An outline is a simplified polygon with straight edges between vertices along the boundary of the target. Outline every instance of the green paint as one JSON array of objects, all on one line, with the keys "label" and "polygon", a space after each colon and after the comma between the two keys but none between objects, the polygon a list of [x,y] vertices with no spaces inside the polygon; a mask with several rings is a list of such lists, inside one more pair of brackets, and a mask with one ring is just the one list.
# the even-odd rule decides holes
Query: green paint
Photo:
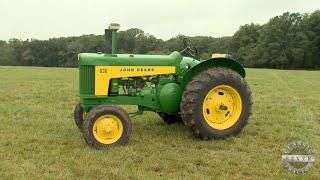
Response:
[{"label": "green paint", "polygon": [[110,88],[110,94],[117,95],[119,94],[119,88],[120,88],[119,84],[120,82],[119,81],[121,80],[117,79],[112,79],[109,85],[110,86],[109,90]]},{"label": "green paint", "polygon": [[175,51],[169,55],[141,55],[137,54],[133,55],[125,54],[114,54],[92,53],[83,53],[79,54],[79,65],[95,65],[116,66],[143,66],[148,65],[152,66],[156,65],[163,66],[170,66],[174,65],[178,68],[181,68],[179,64],[183,58],[179,52]]},{"label": "green paint", "polygon": [[104,104],[123,105],[137,105],[154,110],[155,111],[161,111],[160,109],[160,105],[159,103],[155,101],[155,91],[151,89],[145,89],[143,93],[145,95],[141,96],[134,96],[136,97],[128,96],[101,96],[97,97],[93,95],[84,95],[81,97],[82,101],[83,108],[86,110],[96,106]]},{"label": "green paint", "polygon": [[160,103],[160,107],[161,111],[169,113],[175,113],[179,111],[181,98],[182,96],[182,88],[179,84],[175,83],[165,83],[167,84],[163,85],[159,91],[158,99]]},{"label": "green paint", "polygon": [[117,47],[118,43],[117,40],[117,34],[116,30],[113,30],[112,33],[112,54],[116,54],[117,52]]},{"label": "green paint", "polygon": [[109,27],[109,30],[111,30],[112,48],[112,54],[116,54],[117,52],[117,47],[118,43],[117,36],[117,31],[119,30],[120,26],[119,24],[115,23],[111,23]]},{"label": "green paint", "polygon": [[185,87],[192,78],[193,77],[199,73],[202,72],[207,69],[214,67],[222,67],[234,70],[235,71],[241,75],[243,77],[245,77],[245,71],[242,65],[236,61],[232,59],[226,58],[215,58],[203,61],[202,61],[195,65],[189,70],[182,74],[183,79],[182,82],[182,86]]},{"label": "green paint", "polygon": [[[82,104],[86,110],[102,104],[133,105],[137,105],[140,110],[147,110],[160,112],[175,113],[179,112],[179,108],[182,94],[185,87],[194,76],[207,69],[213,67],[222,67],[231,69],[237,72],[242,76],[245,77],[245,71],[241,64],[232,59],[226,58],[216,58],[203,61],[188,57],[183,57],[179,52],[175,51],[168,55],[141,55],[137,54],[133,55],[125,54],[116,54],[117,50],[117,24],[111,24],[109,28],[112,30],[112,54],[96,53],[83,53],[79,54],[79,92]],[[109,96],[94,96],[95,76],[95,65],[104,66],[176,66],[176,73],[172,75],[153,76],[150,82],[145,83],[143,79],[144,86],[140,87],[136,85],[137,80],[135,79],[124,81],[120,79],[112,79],[110,83],[109,92]],[[128,83],[125,86],[130,93],[125,94],[121,88],[124,82]]]},{"label": "green paint", "polygon": [[83,95],[87,95],[94,94],[95,71],[94,66],[79,66],[79,93],[81,98]]}]

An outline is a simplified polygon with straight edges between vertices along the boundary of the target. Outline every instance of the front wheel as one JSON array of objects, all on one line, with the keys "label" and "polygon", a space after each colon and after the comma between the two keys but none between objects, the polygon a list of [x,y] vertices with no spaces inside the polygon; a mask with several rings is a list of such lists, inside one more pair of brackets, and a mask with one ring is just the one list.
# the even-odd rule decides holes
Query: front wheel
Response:
[{"label": "front wheel", "polygon": [[83,131],[84,138],[89,145],[93,147],[98,149],[110,147],[120,145],[125,143],[128,141],[131,134],[132,128],[131,120],[125,110],[117,106],[105,105],[107,106],[101,106],[94,108],[89,111],[85,120],[82,127]]},{"label": "front wheel", "polygon": [[232,70],[223,68],[210,68],[194,77],[187,86],[183,94],[181,104],[182,118],[185,124],[186,124],[196,137],[200,137],[204,139],[219,138],[223,138],[239,134],[246,124],[251,113],[251,107],[252,103],[251,98],[251,93],[249,87],[244,79],[239,74]]},{"label": "front wheel", "polygon": [[75,123],[80,130],[81,132],[82,130],[82,125],[87,113],[82,107],[81,103],[79,103],[75,106],[74,113],[74,119]]}]

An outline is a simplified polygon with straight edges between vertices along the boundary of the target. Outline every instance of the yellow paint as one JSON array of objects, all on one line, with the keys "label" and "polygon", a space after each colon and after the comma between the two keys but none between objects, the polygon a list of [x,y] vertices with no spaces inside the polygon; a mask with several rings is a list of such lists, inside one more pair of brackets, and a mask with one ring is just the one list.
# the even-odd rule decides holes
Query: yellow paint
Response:
[{"label": "yellow paint", "polygon": [[212,58],[225,58],[229,55],[225,54],[214,53],[213,55],[212,53]]},{"label": "yellow paint", "polygon": [[229,128],[235,124],[238,120],[241,114],[242,110],[242,102],[241,97],[237,90],[230,86],[224,85],[219,85],[210,90],[207,94],[204,100],[203,105],[203,115],[206,121],[212,128],[220,130],[224,130]]},{"label": "yellow paint", "polygon": [[83,111],[82,116],[83,119],[81,120],[85,120],[87,113],[86,111]]},{"label": "yellow paint", "polygon": [[156,75],[167,74],[173,74],[177,71],[176,70],[175,66],[96,66],[95,69],[95,95],[99,96],[100,95],[107,95],[108,93],[110,79],[117,78],[133,77],[146,76]]},{"label": "yellow paint", "polygon": [[101,143],[104,144],[110,144],[114,143],[119,140],[123,132],[123,126],[121,121],[117,116],[111,115],[103,115],[96,120],[93,126],[93,134],[96,140]]}]

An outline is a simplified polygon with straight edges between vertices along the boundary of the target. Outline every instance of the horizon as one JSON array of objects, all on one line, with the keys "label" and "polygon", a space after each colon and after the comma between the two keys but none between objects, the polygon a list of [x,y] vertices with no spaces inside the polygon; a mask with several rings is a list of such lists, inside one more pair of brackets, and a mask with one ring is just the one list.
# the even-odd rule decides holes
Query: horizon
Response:
[{"label": "horizon", "polygon": [[[239,2],[232,0],[221,2],[204,0],[200,3],[190,2],[182,4],[168,0],[151,2],[143,0],[133,2],[124,0],[125,5],[121,5],[118,1],[112,1],[107,3],[109,6],[98,0],[91,1],[85,0],[78,1],[72,0],[65,2],[61,0],[51,1],[31,0],[17,1],[19,0],[2,0],[0,3],[0,19],[3,25],[0,31],[0,40],[7,41],[11,39],[30,40],[46,40],[64,37],[76,37],[84,35],[103,35],[106,27],[112,22],[116,22],[120,24],[120,31],[124,31],[128,29],[135,28],[141,29],[146,33],[154,36],[165,41],[181,34],[188,36],[208,36],[216,38],[229,37],[233,35],[242,25],[254,23],[255,24],[265,24],[273,17],[281,15],[286,12],[295,13],[311,13],[320,9],[316,0],[303,1],[299,0],[292,2],[289,0],[278,2],[274,0],[266,2],[257,2],[253,0],[246,0]],[[230,8],[217,8],[216,7],[226,6]],[[17,10],[14,13],[10,10],[14,8]],[[119,9],[125,9],[125,11],[119,11]],[[58,9],[60,13],[56,13]],[[162,17],[159,21],[158,17]]]}]

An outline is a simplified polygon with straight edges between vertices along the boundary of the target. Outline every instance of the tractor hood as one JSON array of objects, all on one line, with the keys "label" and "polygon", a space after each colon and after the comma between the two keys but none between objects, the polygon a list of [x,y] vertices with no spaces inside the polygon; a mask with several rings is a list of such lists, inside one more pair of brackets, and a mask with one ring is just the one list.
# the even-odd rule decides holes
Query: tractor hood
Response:
[{"label": "tractor hood", "polygon": [[183,57],[179,52],[175,51],[169,55],[151,55],[129,54],[114,54],[92,53],[82,53],[78,55],[79,65],[92,65],[97,66],[95,65],[116,66],[170,66],[176,66],[178,67],[180,62],[183,58]]}]

